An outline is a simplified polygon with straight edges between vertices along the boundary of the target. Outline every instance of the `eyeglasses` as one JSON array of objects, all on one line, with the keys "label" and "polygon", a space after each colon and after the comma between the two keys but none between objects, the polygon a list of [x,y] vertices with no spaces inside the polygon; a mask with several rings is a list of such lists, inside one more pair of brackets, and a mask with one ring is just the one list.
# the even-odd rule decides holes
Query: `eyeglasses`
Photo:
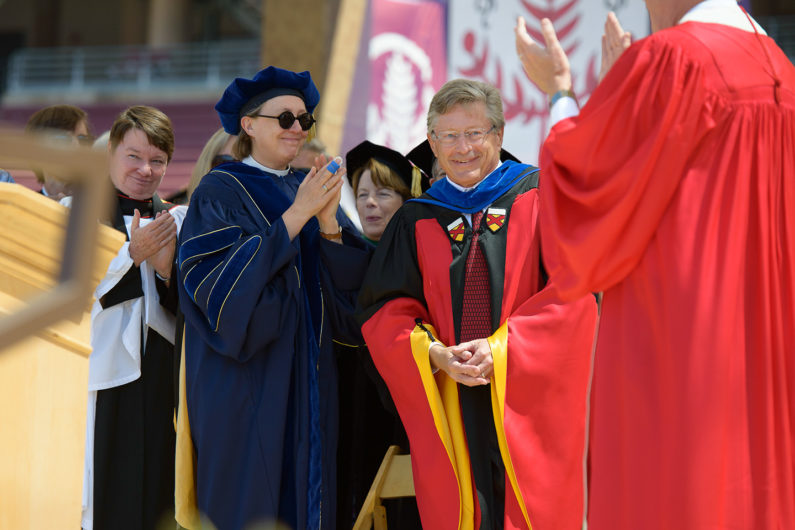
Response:
[{"label": "eyeglasses", "polygon": [[231,162],[236,161],[235,157],[231,155],[227,154],[219,154],[214,156],[211,162],[211,167],[213,168],[223,163]]},{"label": "eyeglasses", "polygon": [[254,116],[277,119],[281,128],[286,130],[291,128],[295,121],[298,120],[300,126],[303,131],[309,130],[315,122],[314,118],[310,113],[306,112],[298,116],[293,115],[290,111],[285,111],[277,116],[273,116],[258,114]]},{"label": "eyeglasses", "polygon": [[93,136],[81,134],[77,135],[67,132],[57,132],[55,133],[48,133],[47,138],[54,143],[63,144],[71,144],[76,140],[78,144],[85,146],[91,146],[94,140]]},{"label": "eyeglasses", "polygon": [[[462,135],[462,133],[454,131],[441,131],[438,133],[431,131],[432,136],[443,145],[442,146],[449,147],[456,146]],[[492,124],[492,127],[488,129],[473,129],[464,132],[463,135],[469,145],[478,145],[482,143],[487,135],[496,128]]]}]

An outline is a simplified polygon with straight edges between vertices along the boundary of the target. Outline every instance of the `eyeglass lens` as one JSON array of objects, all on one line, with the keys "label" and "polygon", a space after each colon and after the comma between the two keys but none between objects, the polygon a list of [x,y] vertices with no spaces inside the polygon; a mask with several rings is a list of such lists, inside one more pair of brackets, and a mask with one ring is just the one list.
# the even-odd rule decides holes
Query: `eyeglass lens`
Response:
[{"label": "eyeglass lens", "polygon": [[297,119],[302,130],[309,130],[315,121],[312,115],[308,113],[304,113],[296,117],[290,111],[285,111],[278,116],[279,125],[284,129],[289,129]]}]

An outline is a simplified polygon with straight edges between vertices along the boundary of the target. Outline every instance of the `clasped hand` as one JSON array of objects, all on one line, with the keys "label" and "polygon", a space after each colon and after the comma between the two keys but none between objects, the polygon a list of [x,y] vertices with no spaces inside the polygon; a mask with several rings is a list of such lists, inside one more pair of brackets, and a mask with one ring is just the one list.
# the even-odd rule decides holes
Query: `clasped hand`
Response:
[{"label": "clasped hand", "polygon": [[429,351],[431,365],[446,372],[456,382],[469,386],[487,385],[493,372],[493,356],[487,339],[483,338],[462,343],[457,345],[446,347],[439,344],[434,344]]}]

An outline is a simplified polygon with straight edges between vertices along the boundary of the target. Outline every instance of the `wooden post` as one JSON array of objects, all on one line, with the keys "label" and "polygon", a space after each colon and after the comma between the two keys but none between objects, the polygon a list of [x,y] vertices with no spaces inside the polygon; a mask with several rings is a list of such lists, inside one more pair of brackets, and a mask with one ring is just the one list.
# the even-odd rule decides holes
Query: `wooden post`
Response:
[{"label": "wooden post", "polygon": [[318,136],[326,144],[328,153],[338,154],[342,144],[346,116],[356,67],[357,57],[360,46],[367,5],[367,0],[341,0],[331,50],[328,73],[319,108],[318,125]]},{"label": "wooden post", "polygon": [[46,146],[24,137],[19,131],[0,132],[0,162],[10,162],[13,167],[40,167],[60,176],[73,175],[78,181],[79,197],[73,210],[17,184],[0,183],[0,225],[4,226],[0,244],[0,426],[0,528],[80,528],[88,377],[88,358],[90,351],[90,294],[125,241],[124,235],[97,222],[110,202],[106,155],[86,148],[70,149]]}]

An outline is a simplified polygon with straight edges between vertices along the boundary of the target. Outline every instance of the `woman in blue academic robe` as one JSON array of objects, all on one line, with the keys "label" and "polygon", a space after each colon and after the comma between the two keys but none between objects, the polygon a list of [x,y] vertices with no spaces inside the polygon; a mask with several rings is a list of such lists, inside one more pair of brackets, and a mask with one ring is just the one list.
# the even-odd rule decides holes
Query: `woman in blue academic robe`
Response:
[{"label": "woman in blue academic robe", "polygon": [[338,208],[343,170],[333,172],[340,159],[305,174],[288,167],[308,135],[319,96],[308,72],[298,74],[270,66],[249,80],[238,78],[229,86],[216,106],[226,132],[238,136],[233,150],[240,161],[221,164],[204,177],[193,194],[180,241],[179,258],[180,299],[185,316],[185,368],[187,409],[194,446],[196,498],[199,510],[219,528],[239,528],[256,523],[281,523],[295,529],[335,528],[335,471],[337,428],[337,378],[331,339],[356,337],[356,331],[344,328],[367,262],[366,246]]}]

